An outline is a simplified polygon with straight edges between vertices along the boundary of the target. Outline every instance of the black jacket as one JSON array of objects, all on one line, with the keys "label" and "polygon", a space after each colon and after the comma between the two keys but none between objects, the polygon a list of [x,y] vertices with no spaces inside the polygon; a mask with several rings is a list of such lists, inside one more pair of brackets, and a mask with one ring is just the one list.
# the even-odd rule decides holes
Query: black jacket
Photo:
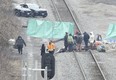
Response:
[{"label": "black jacket", "polygon": [[88,33],[84,32],[84,41],[87,42],[88,42],[90,37]]},{"label": "black jacket", "polygon": [[26,44],[24,40],[23,40],[21,36],[20,35],[17,39],[15,44],[18,46],[22,46],[22,48],[24,44],[26,47]]},{"label": "black jacket", "polygon": [[41,49],[41,55],[42,57],[45,53],[45,46],[46,45],[42,44]]},{"label": "black jacket", "polygon": [[68,35],[65,35],[64,38],[64,45],[67,45],[68,43]]}]

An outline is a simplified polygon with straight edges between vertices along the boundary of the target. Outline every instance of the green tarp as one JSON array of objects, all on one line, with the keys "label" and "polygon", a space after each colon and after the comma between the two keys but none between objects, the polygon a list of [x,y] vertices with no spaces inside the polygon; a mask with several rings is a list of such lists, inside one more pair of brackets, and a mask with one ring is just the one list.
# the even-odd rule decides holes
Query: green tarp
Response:
[{"label": "green tarp", "polygon": [[65,33],[66,32],[71,33],[73,36],[74,32],[74,24],[69,22],[58,22],[46,21],[42,21],[34,19],[30,19],[28,22],[27,33],[29,36],[43,38],[58,38],[59,39],[64,37]]},{"label": "green tarp", "polygon": [[116,24],[110,24],[106,35],[106,39],[111,40],[116,40]]}]

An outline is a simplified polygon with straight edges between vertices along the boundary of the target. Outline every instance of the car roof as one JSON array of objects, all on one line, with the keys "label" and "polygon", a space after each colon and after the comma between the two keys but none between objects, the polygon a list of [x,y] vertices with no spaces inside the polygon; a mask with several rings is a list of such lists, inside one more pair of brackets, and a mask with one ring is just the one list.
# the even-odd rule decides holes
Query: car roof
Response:
[{"label": "car roof", "polygon": [[20,3],[20,5],[24,5],[25,4],[29,7],[27,8],[33,9],[39,11],[37,10],[46,11],[46,9],[40,8],[40,6],[38,4],[32,3]]},{"label": "car roof", "polygon": [[24,11],[32,11],[30,9],[21,7],[22,6],[18,5],[14,8]]},{"label": "car roof", "polygon": [[27,4],[29,8],[38,8],[40,7],[36,4],[32,3],[25,3]]}]

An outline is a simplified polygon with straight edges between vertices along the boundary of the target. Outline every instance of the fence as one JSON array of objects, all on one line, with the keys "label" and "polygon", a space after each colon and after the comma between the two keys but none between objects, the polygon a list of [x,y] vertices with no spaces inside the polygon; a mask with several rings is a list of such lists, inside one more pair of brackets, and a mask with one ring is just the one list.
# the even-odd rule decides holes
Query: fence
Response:
[{"label": "fence", "polygon": [[38,71],[44,71],[44,76],[45,76],[44,80],[49,80],[47,77],[47,67],[44,68],[46,69],[39,69],[37,63],[37,61],[35,61],[35,67],[34,68],[30,68],[28,65],[28,63],[23,61],[22,64],[23,62],[22,75],[22,80],[39,80],[38,77]]}]

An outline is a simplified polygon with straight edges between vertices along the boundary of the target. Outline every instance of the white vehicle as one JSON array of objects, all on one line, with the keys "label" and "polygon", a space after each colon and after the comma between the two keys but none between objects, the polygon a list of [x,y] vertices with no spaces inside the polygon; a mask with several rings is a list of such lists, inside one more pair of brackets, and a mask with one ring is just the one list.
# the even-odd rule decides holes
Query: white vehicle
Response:
[{"label": "white vehicle", "polygon": [[20,16],[28,16],[32,17],[39,16],[45,17],[49,14],[47,14],[47,10],[45,9],[43,9],[36,4],[27,3],[23,3],[21,4],[20,4],[16,6],[15,7],[14,12],[15,10],[15,15]]}]

